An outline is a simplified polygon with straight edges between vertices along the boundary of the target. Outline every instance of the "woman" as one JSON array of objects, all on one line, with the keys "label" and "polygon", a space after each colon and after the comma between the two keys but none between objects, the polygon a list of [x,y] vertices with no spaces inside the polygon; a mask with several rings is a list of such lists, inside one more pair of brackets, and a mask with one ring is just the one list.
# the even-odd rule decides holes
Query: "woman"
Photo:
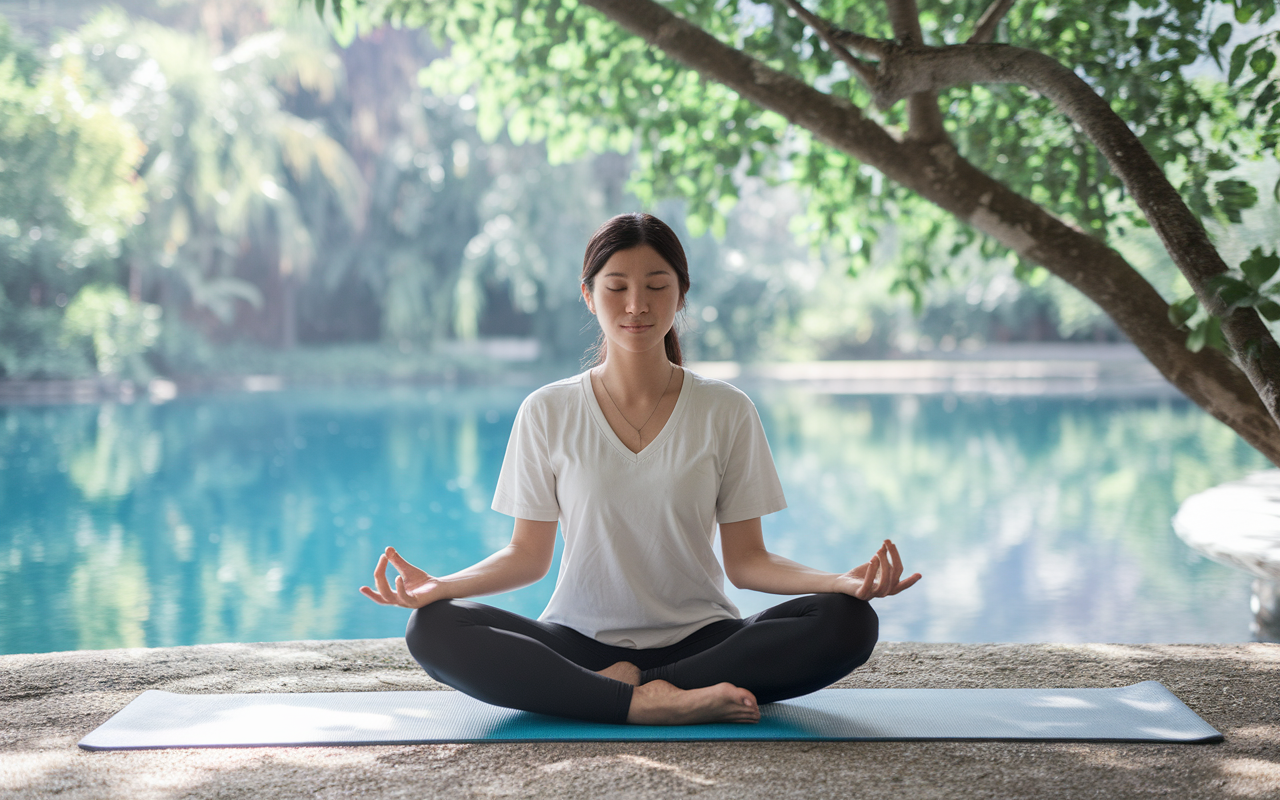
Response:
[{"label": "woman", "polygon": [[[360,588],[373,601],[415,609],[405,634],[411,654],[432,677],[490,704],[592,721],[639,724],[757,722],[760,704],[805,694],[835,682],[868,660],[878,636],[877,618],[867,600],[899,593],[920,579],[919,573],[904,580],[897,550],[888,539],[870,561],[844,574],[822,573],[766,551],[759,518],[786,506],[756,409],[738,389],[684,370],[674,322],[689,287],[686,256],[671,228],[646,213],[613,217],[592,236],[584,260],[581,294],[602,328],[596,367],[533,392],[520,407],[497,485],[493,508],[516,518],[511,544],[472,567],[444,577],[430,576],[388,547],[375,569],[375,588]],[[565,543],[557,585],[545,612],[535,621],[462,598],[510,591],[541,579],[550,568],[558,523]],[[743,620],[722,589],[725,574],[736,587],[780,594],[803,595]],[[711,548],[719,525],[724,571]],[[392,587],[386,577],[388,563],[399,572]]]}]

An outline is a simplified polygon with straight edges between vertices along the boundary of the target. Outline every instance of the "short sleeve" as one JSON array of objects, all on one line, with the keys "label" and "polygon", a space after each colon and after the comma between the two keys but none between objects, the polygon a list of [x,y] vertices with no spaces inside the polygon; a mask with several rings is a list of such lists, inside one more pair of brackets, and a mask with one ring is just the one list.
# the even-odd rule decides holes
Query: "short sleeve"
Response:
[{"label": "short sleeve", "polygon": [[744,397],[745,408],[740,417],[729,447],[716,504],[716,515],[718,523],[731,523],[763,516],[786,508],[785,497],[759,416],[753,404]]},{"label": "short sleeve", "polygon": [[493,510],[513,517],[539,521],[557,521],[560,513],[556,492],[556,478],[549,459],[545,423],[535,404],[526,399],[519,409],[508,444],[499,476],[492,505]]}]

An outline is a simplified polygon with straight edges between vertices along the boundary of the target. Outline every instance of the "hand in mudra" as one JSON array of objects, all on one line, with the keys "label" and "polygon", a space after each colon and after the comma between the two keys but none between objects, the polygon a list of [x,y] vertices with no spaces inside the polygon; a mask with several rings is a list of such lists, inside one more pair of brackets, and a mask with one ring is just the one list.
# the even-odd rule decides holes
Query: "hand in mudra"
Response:
[{"label": "hand in mudra", "polygon": [[916,573],[904,580],[901,579],[903,569],[897,548],[890,540],[886,540],[878,552],[866,563],[838,577],[835,582],[833,591],[850,595],[865,600],[897,594],[915,584],[922,577],[920,573]]},{"label": "hand in mudra", "polygon": [[[441,581],[406,561],[393,548],[388,547],[380,558],[374,574],[375,590],[365,585],[360,588],[361,593],[378,604],[399,606],[409,608],[421,608],[443,597]],[[399,574],[395,579],[394,588],[388,581],[386,570],[389,563]]]}]

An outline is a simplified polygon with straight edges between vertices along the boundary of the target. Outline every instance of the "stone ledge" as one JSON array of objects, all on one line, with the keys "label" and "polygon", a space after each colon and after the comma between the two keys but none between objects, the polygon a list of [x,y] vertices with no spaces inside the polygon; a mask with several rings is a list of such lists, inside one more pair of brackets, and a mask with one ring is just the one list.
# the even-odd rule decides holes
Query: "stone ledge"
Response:
[{"label": "stone ledge", "polygon": [[147,688],[186,692],[443,690],[417,668],[399,639],[245,644],[0,656],[0,794],[13,798],[219,798],[436,797],[661,798],[692,793],[704,798],[804,798],[847,796],[876,798],[1159,797],[1280,797],[1280,700],[1280,645],[956,644],[883,643],[866,666],[838,685],[849,687],[1105,687],[1158,679],[1227,737],[1222,745],[1195,745],[960,742],[845,743],[558,743],[235,749],[87,753],[75,742]]},{"label": "stone ledge", "polygon": [[1174,531],[1190,546],[1218,561],[1250,573],[1258,578],[1274,581],[1280,580],[1280,469],[1266,469],[1252,474],[1240,480],[1222,484],[1187,498],[1181,505],[1173,520]]}]

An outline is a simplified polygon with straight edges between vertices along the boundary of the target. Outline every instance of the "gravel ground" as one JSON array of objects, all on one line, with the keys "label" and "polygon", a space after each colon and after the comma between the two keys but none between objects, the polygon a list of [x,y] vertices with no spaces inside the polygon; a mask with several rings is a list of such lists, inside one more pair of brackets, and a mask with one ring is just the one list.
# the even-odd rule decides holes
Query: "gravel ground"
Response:
[{"label": "gravel ground", "polygon": [[417,669],[399,639],[220,645],[0,656],[0,794],[8,800],[24,798],[269,798],[431,797],[666,798],[885,798],[1280,798],[1280,644],[1205,645],[1017,644],[975,645],[882,643],[870,662],[839,687],[1110,687],[1157,679],[1227,737],[1223,744],[1197,745],[959,742],[845,743],[551,743],[177,750],[91,753],[77,749],[76,742],[147,688],[184,692],[366,691],[443,688]]}]

